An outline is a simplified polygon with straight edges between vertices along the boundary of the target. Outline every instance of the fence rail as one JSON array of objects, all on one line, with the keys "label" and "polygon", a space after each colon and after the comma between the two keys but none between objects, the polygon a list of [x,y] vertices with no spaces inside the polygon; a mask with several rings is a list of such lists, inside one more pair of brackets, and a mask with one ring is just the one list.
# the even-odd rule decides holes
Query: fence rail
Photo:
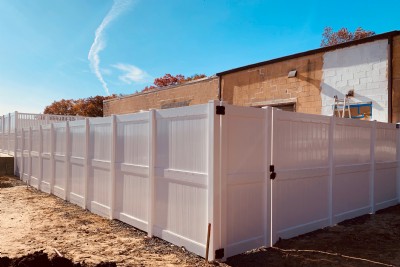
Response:
[{"label": "fence rail", "polygon": [[[210,258],[231,256],[262,246],[271,246],[280,238],[288,238],[337,223],[347,219],[376,211],[400,202],[400,174],[399,170],[400,132],[395,125],[281,111],[272,108],[260,109],[225,105],[225,115],[216,115],[216,106],[222,104],[213,101],[207,104],[166,110],[155,110],[141,113],[37,125],[18,129],[14,135],[16,162],[15,171],[22,179],[40,190],[56,195],[102,216],[118,219],[147,232],[149,236],[155,235],[202,256],[206,255],[207,229],[211,223]],[[271,172],[276,172],[276,179],[270,179]]]}]

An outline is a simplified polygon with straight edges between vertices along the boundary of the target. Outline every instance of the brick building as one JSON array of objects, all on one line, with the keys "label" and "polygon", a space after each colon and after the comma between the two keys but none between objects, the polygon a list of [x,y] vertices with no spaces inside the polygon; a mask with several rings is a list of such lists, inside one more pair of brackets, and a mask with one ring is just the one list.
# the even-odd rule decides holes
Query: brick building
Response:
[{"label": "brick building", "polygon": [[271,60],[245,66],[218,73],[214,76],[181,85],[166,87],[151,92],[139,93],[120,98],[104,101],[104,115],[131,113],[153,108],[158,109],[199,104],[218,99],[234,105],[259,107],[268,106],[275,106],[287,110],[306,113],[329,115],[333,114],[334,97],[343,98],[349,93],[352,105],[351,114],[361,117],[365,116],[375,120],[387,122],[400,122],[400,31],[393,31],[363,39],[333,46],[321,48]]}]

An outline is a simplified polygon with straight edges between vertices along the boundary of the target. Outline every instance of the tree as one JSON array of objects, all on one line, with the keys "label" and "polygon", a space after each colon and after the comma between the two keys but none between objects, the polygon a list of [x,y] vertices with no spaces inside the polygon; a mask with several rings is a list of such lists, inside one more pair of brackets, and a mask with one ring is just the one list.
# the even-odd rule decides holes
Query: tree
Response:
[{"label": "tree", "polygon": [[349,31],[348,29],[344,27],[335,32],[333,30],[331,27],[325,27],[324,31],[322,34],[321,48],[322,47],[330,46],[334,45],[364,38],[369,37],[375,35],[375,32],[366,30],[360,27],[357,28],[354,33]]},{"label": "tree", "polygon": [[155,79],[153,83],[154,85],[147,86],[140,92],[146,92],[159,88],[167,86],[176,85],[195,80],[207,77],[205,74],[195,74],[186,78],[184,75],[178,74],[174,76],[170,74],[166,74],[163,76]]},{"label": "tree", "polygon": [[154,85],[157,87],[163,87],[167,86],[180,84],[184,82],[185,78],[184,76],[180,74],[173,76],[170,74],[165,74],[163,77],[157,78],[154,80]]},{"label": "tree", "polygon": [[74,108],[74,100],[70,99],[63,99],[59,101],[55,101],[50,105],[45,107],[44,114],[64,115],[76,115]]},{"label": "tree", "polygon": [[79,99],[74,100],[70,99],[67,100],[63,99],[59,101],[55,101],[50,105],[45,108],[44,113],[45,114],[64,115],[92,117],[103,117],[103,101],[109,99],[116,97],[116,95],[112,95],[110,96],[97,96]]}]

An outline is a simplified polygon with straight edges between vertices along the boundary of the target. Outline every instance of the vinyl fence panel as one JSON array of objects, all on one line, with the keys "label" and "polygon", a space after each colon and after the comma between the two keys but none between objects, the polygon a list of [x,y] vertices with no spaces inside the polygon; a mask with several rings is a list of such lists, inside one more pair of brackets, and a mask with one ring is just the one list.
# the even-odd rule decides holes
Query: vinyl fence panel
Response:
[{"label": "vinyl fence panel", "polygon": [[67,174],[66,170],[67,158],[66,152],[67,148],[67,124],[64,122],[60,123],[55,123],[53,127],[53,142],[54,146],[53,157],[53,168],[54,172],[53,174],[54,178],[53,191],[55,195],[63,199],[67,199],[67,187],[66,189]]},{"label": "vinyl fence panel", "polygon": [[41,182],[41,190],[50,194],[52,185],[51,185],[53,178],[53,146],[54,148],[53,141],[53,125],[48,125],[41,126],[42,130],[42,134],[41,136],[42,140],[41,144],[42,148],[41,153],[42,151],[41,160],[42,173]]},{"label": "vinyl fence panel", "polygon": [[30,174],[29,181],[32,186],[38,189],[40,186],[40,179],[41,181],[40,172],[40,128],[38,127],[32,127],[30,133],[31,142],[30,149]]},{"label": "vinyl fence panel", "polygon": [[149,141],[151,141],[149,137],[149,128],[151,123],[149,119],[149,111],[136,114],[117,116],[117,120],[116,165],[116,218],[145,231],[148,229],[149,181]]},{"label": "vinyl fence panel", "polygon": [[21,179],[25,182],[27,182],[29,178],[29,164],[30,160],[29,155],[30,147],[29,132],[29,128],[27,129],[21,129],[21,138],[22,146],[21,144],[22,150],[22,170]]},{"label": "vinyl fence panel", "polygon": [[[22,178],[22,166],[23,162],[22,157],[23,149],[22,130],[20,129],[18,131],[17,129],[16,143],[17,145],[16,149],[15,162],[15,168],[14,173],[21,178]],[[1,133],[0,135],[0,148],[1,146]],[[1,126],[1,121],[0,124]]]},{"label": "vinyl fence panel", "polygon": [[397,154],[396,149],[397,141],[397,137],[399,129],[396,129],[396,126],[392,124],[380,123],[376,122],[375,160],[374,197],[375,210],[379,210],[397,204],[397,194],[396,187],[397,183],[396,179],[397,169]]},{"label": "vinyl fence panel", "polygon": [[347,219],[353,218],[372,211],[371,200],[370,196],[372,188],[371,179],[373,164],[371,156],[373,153],[371,146],[374,132],[373,123],[365,121],[352,120],[340,118],[335,118],[334,146],[333,147],[334,158],[333,159],[334,163],[333,192],[333,223],[337,223]]},{"label": "vinyl fence panel", "polygon": [[85,150],[87,145],[86,142],[86,121],[82,120],[78,120],[69,123],[69,147],[70,155],[69,165],[70,187],[70,191],[69,198],[71,202],[85,208],[85,170],[86,172],[85,163]]},{"label": "vinyl fence panel", "polygon": [[208,105],[200,105],[198,106],[156,111],[157,151],[156,163],[155,208],[154,235],[158,236],[177,245],[184,246],[188,249],[200,255],[205,255],[205,247],[207,235],[208,191],[208,115]]},{"label": "vinyl fence panel", "polygon": [[111,122],[111,117],[106,117],[104,118],[95,118],[90,120],[90,132],[89,155],[89,170],[88,185],[89,191],[88,193],[89,209],[95,213],[109,218],[111,211],[111,179],[110,175],[111,171],[111,133],[112,127]]}]

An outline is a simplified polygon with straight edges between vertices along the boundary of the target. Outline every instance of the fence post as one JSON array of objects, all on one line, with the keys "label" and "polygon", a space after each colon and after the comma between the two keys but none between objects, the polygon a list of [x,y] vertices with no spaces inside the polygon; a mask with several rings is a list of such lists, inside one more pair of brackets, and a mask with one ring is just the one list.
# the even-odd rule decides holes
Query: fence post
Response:
[{"label": "fence post", "polygon": [[18,120],[18,113],[19,112],[15,111],[14,116],[15,116],[14,131],[14,175],[16,175],[17,165],[17,158],[18,160],[17,153],[17,145],[18,143],[17,138]]},{"label": "fence post", "polygon": [[39,125],[39,175],[38,180],[39,178],[38,185],[38,189],[41,190],[42,183],[43,177],[43,165],[42,161],[43,145],[43,132],[42,125]]},{"label": "fence post", "polygon": [[215,258],[215,250],[218,248],[222,248],[221,239],[221,229],[220,231],[221,223],[220,190],[220,170],[221,164],[220,149],[221,151],[220,142],[220,123],[219,118],[216,114],[216,109],[217,101],[211,100],[208,104],[208,216],[208,223],[211,224],[211,232],[209,246],[209,259],[212,260]]},{"label": "fence post", "polygon": [[88,185],[89,175],[89,156],[90,150],[89,152],[90,140],[90,127],[89,120],[87,117],[85,120],[85,166],[84,189],[84,197],[85,201],[84,208],[87,209],[88,209],[89,205],[89,199],[88,201],[89,191]]},{"label": "fence post", "polygon": [[[228,144],[229,136],[228,127],[229,119],[230,115],[229,108],[222,100],[219,104],[221,106],[225,106],[225,115],[217,115],[215,110],[213,115],[215,122],[213,131],[215,135],[214,140],[214,145],[218,151],[217,152],[217,156],[214,160],[214,166],[218,163],[218,168],[219,173],[214,177],[214,184],[216,177],[219,184],[219,191],[217,191],[219,195],[219,205],[220,213],[219,218],[220,222],[219,226],[220,238],[220,248],[226,250],[228,242],[228,174],[228,164],[227,160],[228,156]],[[222,259],[222,261],[226,260],[227,251]]]},{"label": "fence post", "polygon": [[53,190],[55,179],[55,156],[54,158],[55,150],[55,138],[54,125],[52,122],[50,125],[50,161],[51,165],[50,172],[50,188],[49,192],[54,194],[54,188]]},{"label": "fence post", "polygon": [[32,154],[31,156],[32,150],[32,127],[29,127],[29,131],[28,135],[29,139],[28,150],[28,181],[27,179],[29,186],[30,184],[30,183],[32,172]]},{"label": "fence post", "polygon": [[329,163],[328,192],[328,207],[329,225],[333,227],[333,182],[335,175],[335,170],[334,149],[334,142],[335,126],[336,122],[334,114],[330,119],[329,138],[328,159]]},{"label": "fence post", "polygon": [[112,115],[111,130],[112,130],[111,135],[111,153],[110,174],[111,177],[110,182],[110,188],[111,192],[110,197],[110,219],[111,219],[115,218],[116,194],[116,157],[117,135],[117,124],[116,115]]},{"label": "fence post", "polygon": [[370,182],[369,180],[370,187],[370,191],[369,193],[370,197],[371,213],[374,214],[375,212],[375,154],[376,134],[377,124],[376,120],[372,122],[371,127],[371,132],[370,153]]},{"label": "fence post", "polygon": [[148,228],[147,230],[149,238],[153,236],[154,215],[155,203],[155,195],[156,197],[155,190],[155,169],[156,147],[156,114],[155,110],[149,110],[148,116],[149,114],[148,123],[149,127],[148,138],[148,147],[149,163],[148,176],[149,174],[148,187],[149,192],[148,194],[149,198],[148,199]]},{"label": "fence post", "polygon": [[65,181],[64,185],[65,191],[65,200],[69,200],[70,184],[70,133],[69,122],[67,119],[66,123],[65,134],[65,141],[66,139],[65,146]]}]

